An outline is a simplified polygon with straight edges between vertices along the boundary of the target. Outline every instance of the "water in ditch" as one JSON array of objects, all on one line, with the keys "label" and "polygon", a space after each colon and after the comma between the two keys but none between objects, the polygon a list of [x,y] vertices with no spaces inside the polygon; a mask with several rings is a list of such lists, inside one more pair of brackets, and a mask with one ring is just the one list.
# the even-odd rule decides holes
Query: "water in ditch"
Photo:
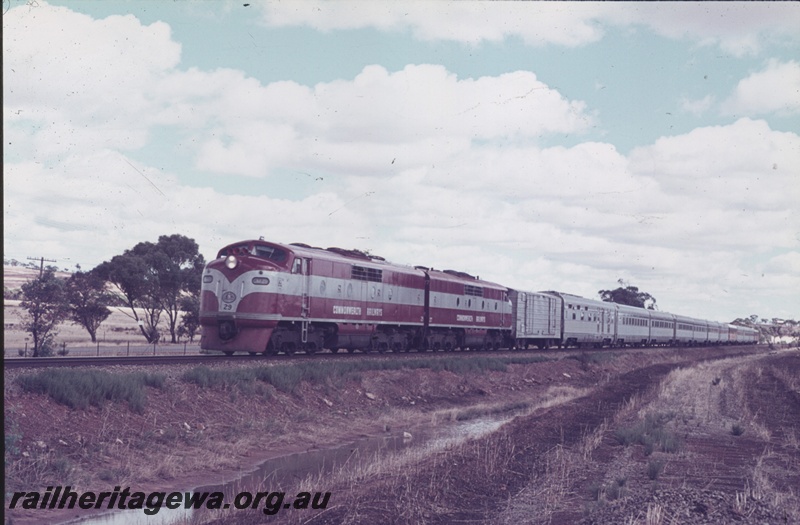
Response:
[{"label": "water in ditch", "polygon": [[[494,431],[514,417],[517,413],[508,413],[501,416],[488,416],[460,422],[446,423],[412,430],[413,434],[402,432],[378,437],[364,438],[340,447],[312,450],[267,460],[254,470],[228,482],[192,488],[190,492],[221,492],[232,510],[237,494],[263,492],[276,493],[289,490],[305,480],[306,490],[326,490],[319,483],[315,483],[316,476],[335,477],[337,473],[367,472],[378,464],[383,464],[386,469],[407,461],[414,461],[415,457],[442,450],[471,438],[481,437]],[[163,503],[155,514],[147,514],[142,510],[122,510],[64,522],[62,524],[101,525],[171,525],[189,523],[193,511],[189,509],[167,509]],[[265,496],[257,508],[278,512],[290,506],[289,502],[297,494],[286,492],[285,499],[279,500],[277,496]]]}]

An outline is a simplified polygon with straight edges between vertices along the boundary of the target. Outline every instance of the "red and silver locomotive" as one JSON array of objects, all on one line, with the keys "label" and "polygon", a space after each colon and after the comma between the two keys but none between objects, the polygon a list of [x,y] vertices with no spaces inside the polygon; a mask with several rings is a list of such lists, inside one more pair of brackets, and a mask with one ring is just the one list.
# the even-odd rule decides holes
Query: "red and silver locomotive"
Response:
[{"label": "red and silver locomotive", "polygon": [[498,348],[504,344],[511,327],[511,304],[505,287],[480,280],[460,272],[396,265],[362,252],[335,248],[322,249],[300,244],[285,245],[258,240],[248,240],[229,245],[220,250],[216,259],[208,263],[203,273],[201,299],[202,348],[220,350],[228,354],[238,351],[269,354],[302,352],[313,353],[326,347],[336,353],[339,349],[368,351],[449,350],[457,348]]},{"label": "red and silver locomotive", "polygon": [[255,239],[225,246],[203,272],[200,319],[202,327],[201,347],[231,354],[238,351],[269,354],[303,352],[311,354],[322,349],[376,351],[480,349],[587,346],[596,347],[670,345],[747,344],[759,342],[757,330],[579,297],[559,292],[523,292],[481,280],[463,272],[397,265],[356,250],[314,248],[303,244],[284,245]]}]

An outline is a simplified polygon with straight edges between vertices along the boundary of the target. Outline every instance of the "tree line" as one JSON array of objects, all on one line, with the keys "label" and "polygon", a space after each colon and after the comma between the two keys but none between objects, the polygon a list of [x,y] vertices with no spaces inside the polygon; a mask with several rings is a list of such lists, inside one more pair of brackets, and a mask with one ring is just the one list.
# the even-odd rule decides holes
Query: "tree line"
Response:
[{"label": "tree line", "polygon": [[20,305],[24,310],[22,328],[33,336],[33,357],[52,355],[58,325],[66,321],[83,326],[95,343],[98,328],[111,314],[110,306],[122,306],[129,310],[129,316],[136,322],[143,337],[150,345],[160,340],[162,335],[157,327],[165,314],[171,343],[178,342],[179,337],[186,336],[192,341],[199,328],[199,300],[202,272],[205,262],[194,239],[178,234],[160,236],[157,242],[141,242],[86,272],[79,270],[66,279],[56,276],[57,267],[47,266],[38,277],[21,286]]}]

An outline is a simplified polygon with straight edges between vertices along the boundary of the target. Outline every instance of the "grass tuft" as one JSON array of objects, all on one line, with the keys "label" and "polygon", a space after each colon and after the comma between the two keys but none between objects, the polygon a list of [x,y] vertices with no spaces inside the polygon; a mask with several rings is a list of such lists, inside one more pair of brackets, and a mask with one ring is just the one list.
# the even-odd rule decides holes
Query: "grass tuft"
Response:
[{"label": "grass tuft", "polygon": [[126,401],[133,412],[143,413],[146,403],[145,386],[163,388],[166,378],[161,374],[150,374],[142,372],[123,374],[112,374],[108,372],[95,370],[61,370],[55,369],[20,376],[16,381],[27,392],[47,394],[55,401],[75,409],[84,409],[90,406],[100,406],[107,401]]},{"label": "grass tuft", "polygon": [[342,380],[357,379],[362,372],[378,370],[427,369],[435,371],[446,371],[460,375],[493,371],[506,372],[508,365],[533,363],[550,360],[542,357],[532,356],[528,357],[500,358],[482,357],[467,359],[455,357],[447,358],[422,358],[406,361],[373,361],[300,363],[296,364],[234,369],[213,369],[203,366],[193,368],[182,375],[183,380],[205,388],[238,386],[245,393],[253,391],[251,384],[257,380],[274,386],[277,390],[292,394],[303,381],[319,383]]},{"label": "grass tuft", "polygon": [[663,469],[664,465],[663,461],[653,460],[649,460],[647,467],[647,475],[650,480],[656,480],[659,476]]},{"label": "grass tuft", "polygon": [[683,445],[677,435],[665,429],[664,425],[673,417],[669,414],[659,414],[647,414],[644,421],[641,421],[632,426],[620,428],[615,431],[614,437],[621,445],[626,446],[637,444],[642,444],[645,448],[645,454],[649,456],[654,450],[659,450],[663,452],[672,453],[679,451]]}]

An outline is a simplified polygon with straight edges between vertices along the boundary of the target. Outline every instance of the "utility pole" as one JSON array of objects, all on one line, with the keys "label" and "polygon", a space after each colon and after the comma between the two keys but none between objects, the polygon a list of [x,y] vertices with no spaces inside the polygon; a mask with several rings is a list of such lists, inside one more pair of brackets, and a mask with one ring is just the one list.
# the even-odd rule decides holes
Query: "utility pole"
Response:
[{"label": "utility pole", "polygon": [[43,269],[44,263],[45,261],[50,262],[58,262],[55,260],[51,259],[47,259],[43,257],[35,258],[37,257],[27,257],[28,260],[35,260],[33,261],[39,260],[40,262],[40,279],[43,275]]}]

